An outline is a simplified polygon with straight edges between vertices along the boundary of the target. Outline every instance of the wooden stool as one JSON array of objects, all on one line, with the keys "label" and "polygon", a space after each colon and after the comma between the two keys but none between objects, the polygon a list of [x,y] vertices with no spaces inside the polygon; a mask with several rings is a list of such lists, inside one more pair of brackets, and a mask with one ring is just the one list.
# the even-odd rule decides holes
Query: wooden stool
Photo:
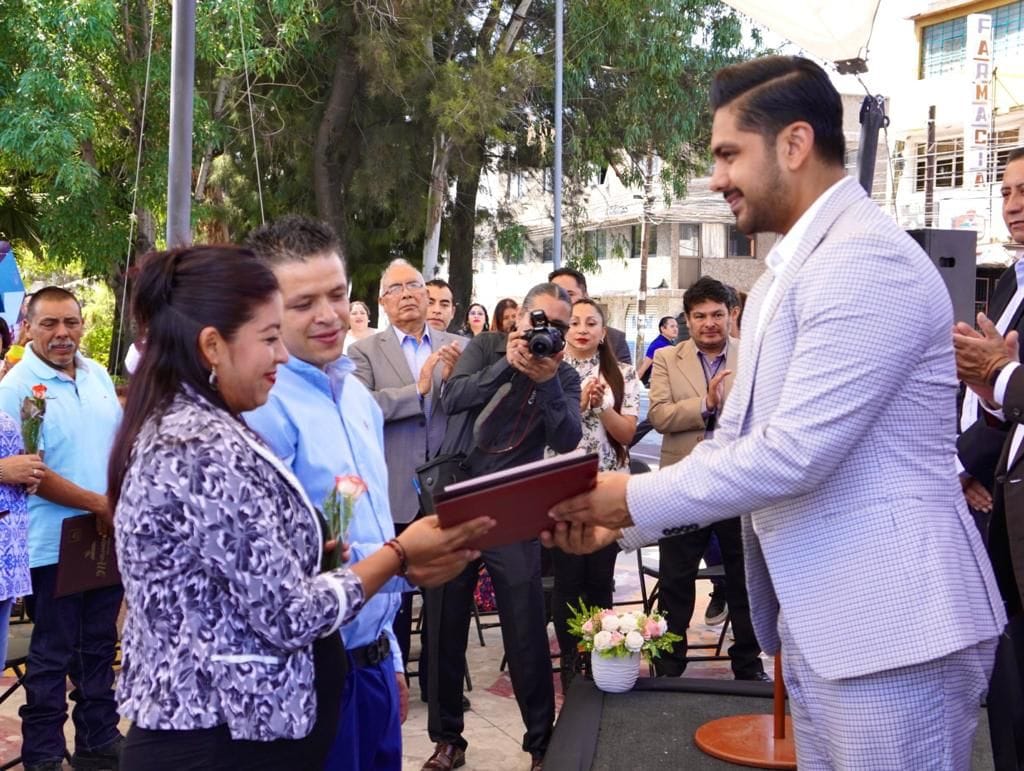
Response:
[{"label": "wooden stool", "polygon": [[710,721],[699,727],[695,734],[695,742],[700,749],[711,756],[740,765],[776,769],[796,769],[795,748],[792,736],[791,720],[785,713],[785,694],[780,653],[775,656],[775,667],[773,715],[766,714],[733,716]]}]

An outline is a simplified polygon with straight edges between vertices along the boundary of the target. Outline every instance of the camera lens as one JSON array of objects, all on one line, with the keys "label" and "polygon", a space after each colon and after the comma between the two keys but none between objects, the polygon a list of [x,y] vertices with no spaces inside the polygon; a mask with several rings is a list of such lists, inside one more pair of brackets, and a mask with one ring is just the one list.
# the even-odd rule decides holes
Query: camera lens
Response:
[{"label": "camera lens", "polygon": [[535,332],[531,337],[528,343],[528,347],[532,355],[538,357],[546,357],[551,356],[554,352],[554,343],[549,334],[545,332]]}]

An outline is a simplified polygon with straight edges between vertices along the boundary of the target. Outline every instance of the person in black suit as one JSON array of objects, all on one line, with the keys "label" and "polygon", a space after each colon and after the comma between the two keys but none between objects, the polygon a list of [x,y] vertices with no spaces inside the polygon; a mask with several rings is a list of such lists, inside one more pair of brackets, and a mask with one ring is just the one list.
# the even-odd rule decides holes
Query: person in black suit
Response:
[{"label": "person in black suit", "polygon": [[[589,298],[586,279],[583,273],[572,268],[564,267],[552,271],[548,277],[549,281],[565,290],[572,304],[578,300]],[[606,338],[619,362],[628,365],[633,363],[629,345],[623,331],[610,326],[605,326]]]},{"label": "person in black suit", "polygon": [[[1002,322],[997,324],[979,314],[980,333],[964,322],[958,324],[954,340],[957,356],[958,375],[986,407],[982,407],[983,416],[963,432],[958,443],[958,454],[969,478],[964,484],[965,494],[971,506],[992,512],[987,531],[987,545],[1007,613],[1008,624],[999,646],[988,697],[989,721],[996,769],[1024,769],[1024,483],[1024,371],[1019,368],[1018,337],[1024,329],[1024,265],[1020,260],[1000,277],[991,305],[992,316]],[[1003,217],[1013,241],[1024,244],[1024,147],[1011,151],[1002,181]],[[973,399],[964,402],[971,407]]]}]

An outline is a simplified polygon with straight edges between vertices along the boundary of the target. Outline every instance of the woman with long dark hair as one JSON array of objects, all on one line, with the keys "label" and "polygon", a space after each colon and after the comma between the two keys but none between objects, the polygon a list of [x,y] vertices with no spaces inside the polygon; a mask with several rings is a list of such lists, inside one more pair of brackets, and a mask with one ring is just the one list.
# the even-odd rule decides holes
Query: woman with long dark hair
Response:
[{"label": "woman with long dark hair", "polygon": [[288,359],[280,335],[283,305],[274,274],[248,250],[230,246],[205,246],[147,255],[134,284],[133,311],[138,327],[146,330],[146,347],[130,385],[124,415],[109,465],[109,495],[115,511],[117,550],[128,608],[123,634],[123,665],[117,688],[120,714],[132,720],[120,764],[122,771],[321,768],[338,723],[345,659],[338,627],[352,619],[364,602],[394,576],[439,558],[451,559],[455,575],[474,554],[459,547],[491,524],[477,519],[470,527],[440,531],[435,517],[421,520],[354,566],[321,572],[323,522],[292,474],[239,416],[266,402],[279,365]]},{"label": "woman with long dark hair", "polygon": [[515,327],[517,319],[519,306],[515,299],[509,298],[504,298],[498,302],[494,310],[493,318],[494,331],[508,333],[512,331]]},{"label": "woman with long dark hair", "polygon": [[[608,340],[604,313],[592,299],[579,299],[573,304],[570,325],[566,338],[565,360],[579,373],[582,388],[580,404],[583,434],[578,449],[598,453],[600,471],[628,471],[628,447],[635,433],[639,411],[639,385],[633,366],[619,363]],[[575,556],[553,548],[554,586],[552,596],[553,619],[561,653],[561,678],[564,692],[579,664],[575,639],[568,631],[569,604],[584,603],[589,606],[611,608],[613,576],[618,547],[614,543],[592,554]]]}]

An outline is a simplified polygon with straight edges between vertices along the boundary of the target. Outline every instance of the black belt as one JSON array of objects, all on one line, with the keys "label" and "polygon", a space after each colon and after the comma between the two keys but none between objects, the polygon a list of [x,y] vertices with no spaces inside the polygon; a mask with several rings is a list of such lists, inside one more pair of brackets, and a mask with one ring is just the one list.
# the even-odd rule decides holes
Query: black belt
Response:
[{"label": "black belt", "polygon": [[362,668],[375,666],[388,658],[391,652],[390,643],[387,637],[382,633],[376,641],[368,645],[352,649],[346,649],[355,668]]}]

